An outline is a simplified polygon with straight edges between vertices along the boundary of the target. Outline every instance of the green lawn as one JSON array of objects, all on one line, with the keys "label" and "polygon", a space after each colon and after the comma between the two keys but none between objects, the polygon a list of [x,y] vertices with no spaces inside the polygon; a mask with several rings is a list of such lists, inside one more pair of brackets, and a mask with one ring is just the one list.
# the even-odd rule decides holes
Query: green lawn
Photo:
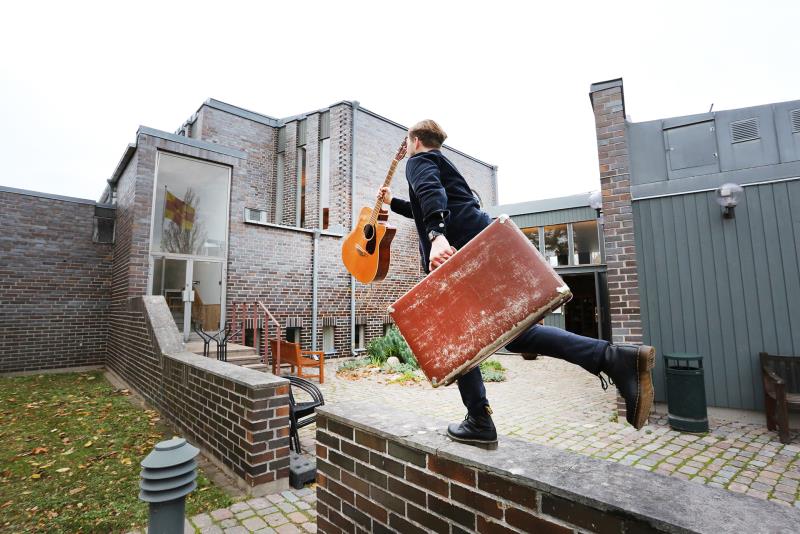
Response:
[{"label": "green lawn", "polygon": [[[0,378],[0,532],[124,532],[144,525],[147,520],[147,504],[138,500],[139,463],[152,449],[156,442],[173,437],[154,411],[143,410],[130,402],[125,391],[117,392],[99,372],[43,375],[13,378]],[[187,516],[231,505],[232,499],[209,482],[201,472],[198,478],[198,488],[187,498]]]}]

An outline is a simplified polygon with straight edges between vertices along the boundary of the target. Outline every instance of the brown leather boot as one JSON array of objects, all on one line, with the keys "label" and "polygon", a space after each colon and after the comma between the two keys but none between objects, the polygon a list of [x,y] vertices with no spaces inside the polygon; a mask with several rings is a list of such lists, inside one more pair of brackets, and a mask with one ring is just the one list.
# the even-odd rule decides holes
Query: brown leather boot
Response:
[{"label": "brown leather boot", "polygon": [[[626,403],[626,420],[639,431],[646,423],[651,410],[654,393],[651,372],[655,362],[655,348],[647,345],[608,345],[601,371],[609,377],[611,384],[616,386]],[[600,376],[601,384],[604,390],[608,387],[604,379]]]}]

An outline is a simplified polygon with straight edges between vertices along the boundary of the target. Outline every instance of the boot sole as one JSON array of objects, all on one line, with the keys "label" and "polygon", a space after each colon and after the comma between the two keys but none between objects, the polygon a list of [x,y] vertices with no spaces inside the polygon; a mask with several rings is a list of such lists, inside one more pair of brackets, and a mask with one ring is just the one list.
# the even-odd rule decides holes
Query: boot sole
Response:
[{"label": "boot sole", "polygon": [[453,435],[447,430],[447,437],[452,440],[457,442],[466,444],[476,446],[490,450],[496,450],[498,445],[498,440],[483,440],[471,439],[459,438]]},{"label": "boot sole", "polygon": [[634,414],[634,427],[638,430],[642,428],[646,423],[651,410],[654,395],[654,391],[651,372],[655,364],[655,358],[656,352],[654,347],[645,345],[641,345],[638,350],[637,355],[638,393]]}]

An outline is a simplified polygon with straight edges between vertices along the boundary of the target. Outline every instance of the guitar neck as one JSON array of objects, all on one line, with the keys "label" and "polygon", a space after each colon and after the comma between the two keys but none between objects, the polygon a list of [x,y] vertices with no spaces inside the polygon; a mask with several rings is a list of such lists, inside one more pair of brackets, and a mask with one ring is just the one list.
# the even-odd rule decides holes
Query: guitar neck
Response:
[{"label": "guitar neck", "polygon": [[[372,216],[370,220],[370,224],[375,224],[377,220],[378,214],[380,213],[383,203],[382,196],[379,192],[374,209],[373,208]],[[399,162],[397,159],[393,159],[390,167],[382,187],[389,187],[390,184]]]}]

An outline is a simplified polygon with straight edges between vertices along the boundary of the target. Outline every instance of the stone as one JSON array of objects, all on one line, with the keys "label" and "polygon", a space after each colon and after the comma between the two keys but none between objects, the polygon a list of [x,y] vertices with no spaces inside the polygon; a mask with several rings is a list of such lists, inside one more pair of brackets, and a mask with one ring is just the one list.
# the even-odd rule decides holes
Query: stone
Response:
[{"label": "stone", "polygon": [[267,523],[263,521],[260,517],[254,516],[256,517],[251,517],[243,520],[242,525],[251,531],[254,531],[262,528],[267,527]]},{"label": "stone", "polygon": [[220,521],[228,519],[233,518],[233,513],[230,509],[226,508],[224,509],[220,509],[210,512],[211,517],[216,521]]},{"label": "stone", "polygon": [[200,528],[210,526],[213,524],[213,520],[210,515],[206,514],[200,514],[192,517],[191,520],[192,523],[195,527]]}]

